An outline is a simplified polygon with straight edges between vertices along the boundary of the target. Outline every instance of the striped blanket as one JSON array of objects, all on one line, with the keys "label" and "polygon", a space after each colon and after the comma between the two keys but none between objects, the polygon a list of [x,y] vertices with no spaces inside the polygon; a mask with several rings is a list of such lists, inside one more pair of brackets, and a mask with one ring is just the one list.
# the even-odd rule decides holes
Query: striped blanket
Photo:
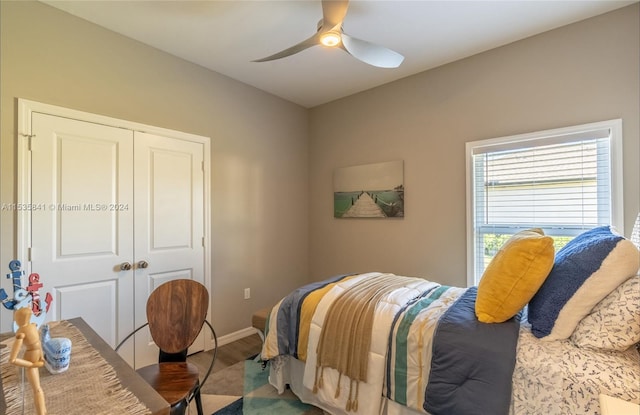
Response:
[{"label": "striped blanket", "polygon": [[368,379],[358,385],[359,405],[354,408],[348,405],[351,382],[341,381],[342,373],[329,367],[322,372],[324,387],[314,390],[316,368],[318,361],[317,349],[325,321],[338,297],[371,279],[393,274],[369,273],[353,275],[343,275],[301,287],[284,298],[272,309],[267,322],[266,337],[262,352],[262,360],[272,360],[287,355],[304,362],[303,387],[314,393],[314,402],[333,413],[379,415],[384,397],[422,413],[439,414],[471,414],[483,407],[482,413],[507,414],[511,392],[511,383],[519,323],[514,320],[506,323],[488,325],[476,321],[474,310],[476,288],[449,287],[420,278],[400,277],[404,281],[377,299],[370,345],[366,355]]}]

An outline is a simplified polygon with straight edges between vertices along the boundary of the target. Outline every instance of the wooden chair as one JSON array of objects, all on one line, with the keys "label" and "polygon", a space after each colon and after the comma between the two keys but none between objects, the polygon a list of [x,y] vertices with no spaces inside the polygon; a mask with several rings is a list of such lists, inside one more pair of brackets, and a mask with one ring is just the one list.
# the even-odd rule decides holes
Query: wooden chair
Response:
[{"label": "wooden chair", "polygon": [[[179,279],[164,283],[155,289],[148,298],[146,308],[147,322],[130,334],[116,347],[116,352],[125,341],[142,328],[148,326],[154,342],[160,348],[158,363],[136,370],[171,406],[171,414],[184,414],[191,401],[195,398],[198,415],[203,415],[200,393],[201,385],[205,383],[213,367],[217,351],[217,339],[214,329],[206,319],[209,297],[207,290],[201,283],[187,279]],[[186,361],[188,347],[194,342],[205,323],[209,327],[213,335],[215,347],[210,365],[201,383],[200,381],[198,367]]]}]

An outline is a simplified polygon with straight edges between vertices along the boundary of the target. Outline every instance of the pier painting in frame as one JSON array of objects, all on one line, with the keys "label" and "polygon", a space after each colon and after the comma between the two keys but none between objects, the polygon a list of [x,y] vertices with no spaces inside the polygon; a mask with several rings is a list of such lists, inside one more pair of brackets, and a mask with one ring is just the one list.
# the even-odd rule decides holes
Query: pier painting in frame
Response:
[{"label": "pier painting in frame", "polygon": [[386,218],[393,217],[400,218],[404,217],[404,206],[403,161],[391,161],[387,162],[340,168],[335,168],[333,177],[334,193],[334,218]]}]

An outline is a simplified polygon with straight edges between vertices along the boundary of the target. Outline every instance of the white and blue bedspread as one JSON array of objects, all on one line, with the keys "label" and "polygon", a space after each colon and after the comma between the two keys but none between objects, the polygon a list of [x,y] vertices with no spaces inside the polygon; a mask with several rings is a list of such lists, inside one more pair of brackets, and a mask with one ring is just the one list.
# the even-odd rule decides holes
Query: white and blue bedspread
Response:
[{"label": "white and blue bedspread", "polygon": [[283,299],[272,309],[267,324],[267,333],[262,355],[263,360],[273,360],[275,365],[285,355],[304,362],[302,399],[309,397],[311,402],[333,413],[380,414],[386,399],[420,413],[441,414],[508,414],[509,410],[519,328],[519,316],[500,324],[481,324],[474,315],[476,288],[449,287],[420,278],[407,277],[402,287],[392,291],[377,304],[374,318],[371,347],[368,353],[368,380],[359,384],[359,404],[356,411],[345,409],[349,393],[347,386],[349,382],[339,381],[340,375],[333,369],[324,372],[324,386],[313,393],[316,358],[316,349],[327,311],[333,302],[341,293],[365,279],[381,275],[381,273],[369,273],[338,277],[301,287]]}]

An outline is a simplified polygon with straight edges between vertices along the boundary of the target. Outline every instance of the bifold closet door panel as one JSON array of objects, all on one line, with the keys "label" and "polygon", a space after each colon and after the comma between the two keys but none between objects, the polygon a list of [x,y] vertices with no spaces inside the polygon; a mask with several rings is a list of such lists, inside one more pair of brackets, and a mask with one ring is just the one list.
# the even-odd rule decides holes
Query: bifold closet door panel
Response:
[{"label": "bifold closet door panel", "polygon": [[[136,259],[135,270],[135,306],[136,326],[146,321],[146,300],[151,292],[162,283],[175,279],[193,279],[204,284],[205,255],[204,248],[204,172],[203,168],[204,146],[200,143],[136,131],[134,138],[134,160],[135,246]],[[147,331],[143,331],[136,337],[135,366],[142,367],[157,361],[157,349]],[[204,334],[201,335],[190,349],[190,353],[204,348]]]},{"label": "bifold closet door panel", "polygon": [[133,259],[134,249],[133,221],[134,217],[133,160],[133,131],[62,117],[33,112],[30,157],[31,210],[30,214],[31,240],[31,269],[40,274],[43,285],[39,293],[52,293],[53,302],[47,317],[52,320],[82,317],[108,343],[113,346],[133,328],[133,272],[124,269]]}]

